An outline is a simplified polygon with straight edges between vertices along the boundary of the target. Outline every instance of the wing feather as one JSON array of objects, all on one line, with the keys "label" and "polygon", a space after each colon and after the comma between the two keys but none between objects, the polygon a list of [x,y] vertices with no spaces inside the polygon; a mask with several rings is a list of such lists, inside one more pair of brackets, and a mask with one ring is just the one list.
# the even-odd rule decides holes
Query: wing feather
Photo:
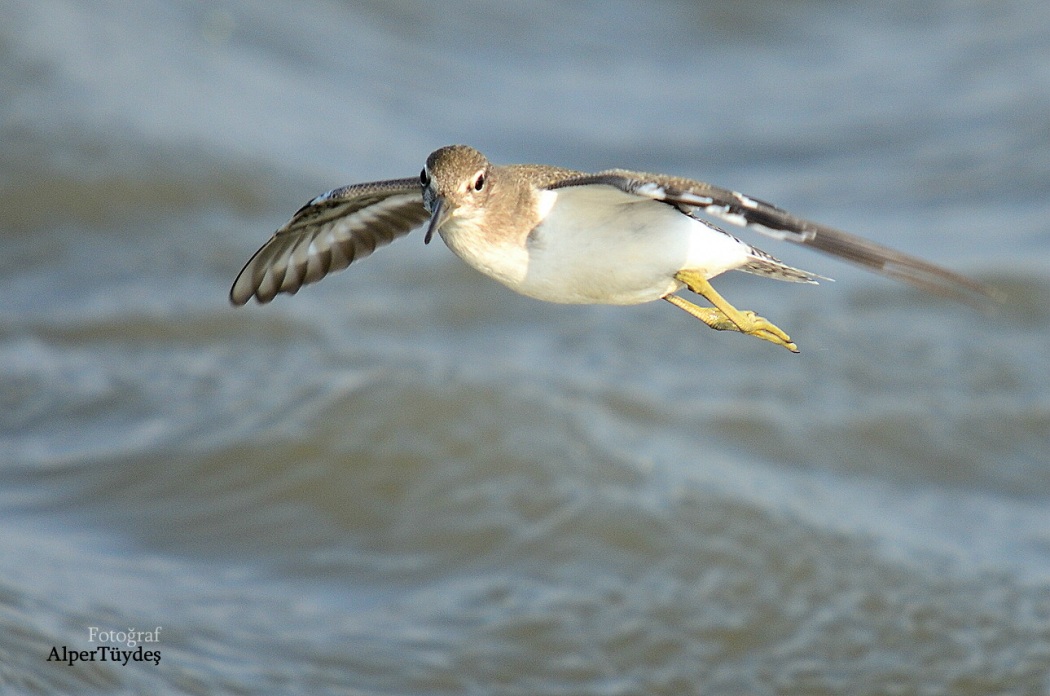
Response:
[{"label": "wing feather", "polygon": [[735,225],[750,227],[775,238],[810,247],[928,291],[982,306],[998,296],[985,285],[949,270],[858,236],[798,217],[773,205],[747,195],[691,179],[617,169],[594,174],[563,180],[550,188],[589,184],[606,184],[616,186],[626,192],[678,206],[684,213],[692,215],[700,211]]},{"label": "wing feather", "polygon": [[360,184],[339,188],[317,197],[306,204],[253,255],[239,274],[230,291],[230,301],[236,305],[244,305],[254,296],[261,303],[269,302],[279,293],[295,293],[304,285],[316,282],[330,273],[341,270],[422,224],[430,217],[423,204],[419,179],[409,178]]}]

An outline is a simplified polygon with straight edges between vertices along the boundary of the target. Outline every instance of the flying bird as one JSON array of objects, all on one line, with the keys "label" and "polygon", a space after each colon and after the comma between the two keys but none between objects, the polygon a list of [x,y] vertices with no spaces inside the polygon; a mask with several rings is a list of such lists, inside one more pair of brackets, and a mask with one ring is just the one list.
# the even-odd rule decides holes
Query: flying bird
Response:
[{"label": "flying bird", "polygon": [[[465,263],[525,296],[556,303],[628,305],[664,299],[715,329],[737,331],[799,352],[785,331],[753,312],[735,308],[712,287],[709,280],[731,269],[788,282],[815,283],[824,277],[788,265],[718,227],[700,215],[755,229],[770,236],[813,248],[926,290],[968,301],[992,296],[986,286],[956,273],[857,236],[800,218],[754,197],[687,178],[616,169],[591,174],[553,166],[528,164],[496,166],[472,146],[452,145],[431,152],[419,177],[371,182],[336,188],[309,201],[252,256],[231,286],[230,301],[239,306],[253,298],[265,304],[281,293],[291,293],[345,267],[429,221],[423,241],[429,243],[436,233]],[[699,306],[677,294],[685,288],[707,300],[711,306]]]}]

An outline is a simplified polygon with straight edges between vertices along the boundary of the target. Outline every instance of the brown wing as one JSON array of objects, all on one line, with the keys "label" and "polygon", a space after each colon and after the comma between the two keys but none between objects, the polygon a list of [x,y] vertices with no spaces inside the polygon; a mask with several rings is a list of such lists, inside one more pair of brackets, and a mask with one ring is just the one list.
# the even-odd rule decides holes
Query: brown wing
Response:
[{"label": "brown wing", "polygon": [[268,302],[281,292],[294,294],[302,286],[319,280],[329,273],[343,269],[423,223],[430,216],[423,204],[421,188],[418,177],[352,185],[333,190],[308,202],[253,255],[235,280],[230,292],[230,301],[236,305],[243,305],[254,296],[261,303]]},{"label": "brown wing", "polygon": [[996,294],[984,285],[954,272],[855,235],[797,217],[773,205],[740,193],[690,179],[615,169],[559,182],[551,188],[592,183],[601,183],[615,186],[627,192],[676,205],[685,213],[692,214],[698,210],[736,225],[751,227],[769,236],[810,247],[923,289],[979,305],[996,298]]}]

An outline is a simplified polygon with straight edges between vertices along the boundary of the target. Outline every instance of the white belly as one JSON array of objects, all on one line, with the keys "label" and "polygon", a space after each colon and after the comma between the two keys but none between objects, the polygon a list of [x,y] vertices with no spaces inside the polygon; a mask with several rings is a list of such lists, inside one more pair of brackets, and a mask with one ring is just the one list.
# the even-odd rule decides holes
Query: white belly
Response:
[{"label": "white belly", "polygon": [[746,246],[665,204],[640,198],[607,186],[564,188],[548,194],[559,196],[548,215],[530,237],[528,270],[517,290],[527,295],[554,302],[618,304],[636,304],[656,300],[682,287],[673,276],[682,269],[700,270],[708,278],[741,265],[746,257]]},{"label": "white belly", "polygon": [[454,225],[444,237],[448,246],[467,263],[522,294],[542,300],[561,303],[629,305],[657,300],[683,286],[673,276],[682,269],[698,270],[709,278],[742,265],[747,259],[748,246],[664,204],[627,194],[610,186],[585,186],[546,191],[540,204],[549,211],[527,239],[524,249],[518,244],[478,247],[467,225]]}]

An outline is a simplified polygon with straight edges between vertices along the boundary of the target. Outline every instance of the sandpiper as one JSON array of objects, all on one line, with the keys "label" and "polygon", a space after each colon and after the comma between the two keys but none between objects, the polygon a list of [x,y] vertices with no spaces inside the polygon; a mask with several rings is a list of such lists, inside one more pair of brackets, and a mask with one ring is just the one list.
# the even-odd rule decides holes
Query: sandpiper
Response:
[{"label": "sandpiper", "polygon": [[[709,222],[703,214],[819,250],[928,290],[964,299],[990,296],[985,286],[943,268],[833,228],[807,221],[751,196],[685,178],[616,169],[591,174],[547,165],[492,165],[476,148],[453,144],[430,153],[420,176],[339,187],[308,202],[250,258],[231,288],[230,302],[241,306],[253,297],[264,304],[280,293],[294,293],[429,221],[424,240],[428,244],[435,233],[466,263],[523,295],[556,303],[629,305],[664,299],[715,329],[741,332],[799,352],[786,333],[763,317],[735,308],[710,286],[709,279],[732,269],[791,282],[815,283],[823,277],[789,266]],[[706,299],[712,307],[700,307],[674,293],[686,288]]]}]

